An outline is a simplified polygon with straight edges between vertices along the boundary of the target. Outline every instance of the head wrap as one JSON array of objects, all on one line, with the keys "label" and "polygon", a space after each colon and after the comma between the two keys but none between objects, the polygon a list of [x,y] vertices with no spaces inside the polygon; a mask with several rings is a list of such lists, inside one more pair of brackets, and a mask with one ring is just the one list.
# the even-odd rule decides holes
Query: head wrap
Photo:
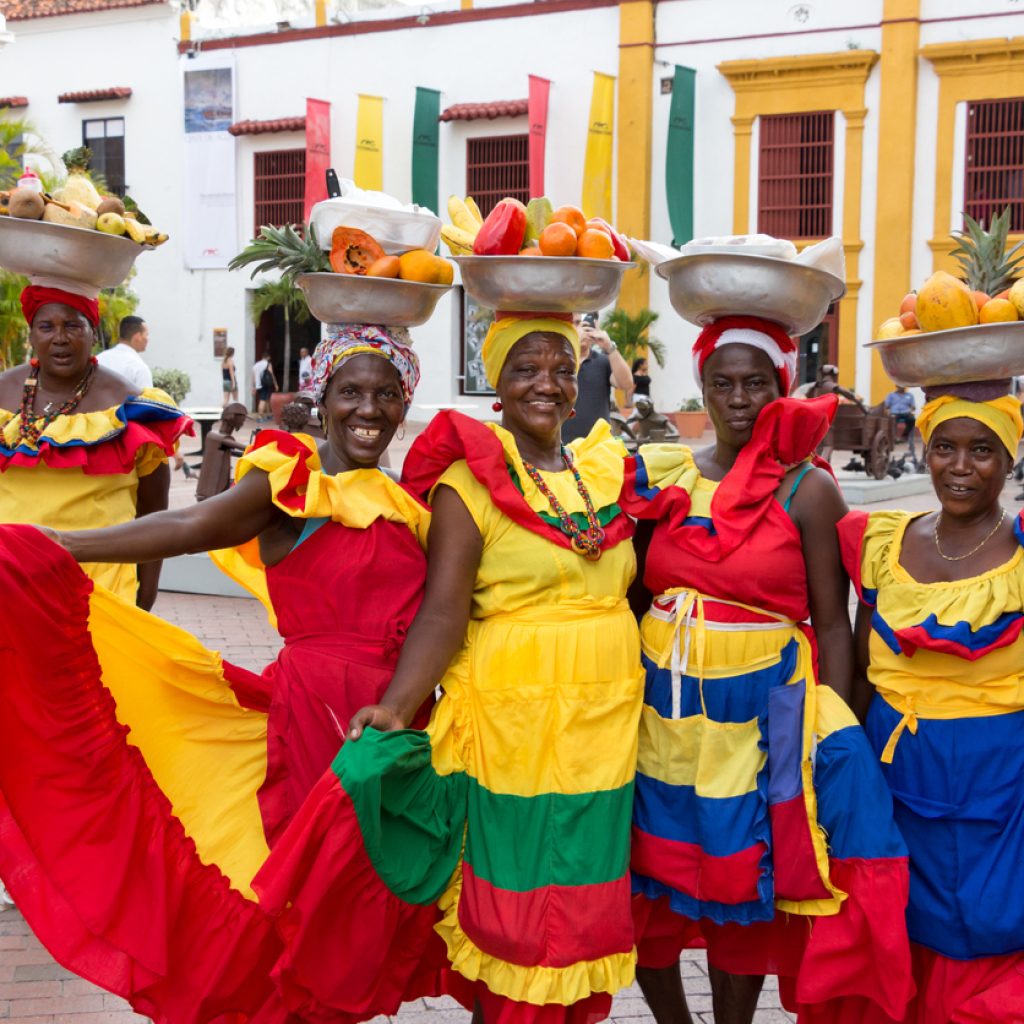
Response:
[{"label": "head wrap", "polygon": [[414,392],[420,378],[419,360],[411,347],[412,341],[406,328],[363,324],[326,324],[326,337],[315,349],[312,359],[312,378],[307,390],[318,404],[322,401],[331,377],[345,360],[358,355],[369,354],[386,359],[398,372],[401,382],[405,411],[411,406]]},{"label": "head wrap", "polygon": [[703,385],[702,375],[705,363],[713,352],[728,344],[744,344],[763,351],[769,356],[776,371],[782,396],[788,396],[796,377],[798,351],[796,342],[777,324],[761,318],[748,316],[730,316],[716,320],[704,327],[693,346],[693,371],[698,387]]},{"label": "head wrap", "polygon": [[944,395],[926,403],[917,419],[917,424],[926,445],[937,426],[951,419],[966,417],[982,423],[994,432],[1009,453],[1012,460],[1016,460],[1018,445],[1024,432],[1020,400],[1008,394],[990,401],[973,401],[951,395]]},{"label": "head wrap", "polygon": [[43,305],[50,303],[59,303],[70,307],[80,312],[87,318],[94,328],[98,325],[100,317],[98,300],[88,298],[82,295],[56,288],[37,285],[30,285],[23,289],[20,298],[24,317],[27,323],[31,325],[36,314]]},{"label": "head wrap", "polygon": [[578,332],[572,321],[571,314],[516,312],[499,311],[485,338],[481,353],[488,382],[495,388],[502,369],[513,346],[528,334],[542,332],[558,334],[570,342],[578,366],[580,355],[580,344]]}]

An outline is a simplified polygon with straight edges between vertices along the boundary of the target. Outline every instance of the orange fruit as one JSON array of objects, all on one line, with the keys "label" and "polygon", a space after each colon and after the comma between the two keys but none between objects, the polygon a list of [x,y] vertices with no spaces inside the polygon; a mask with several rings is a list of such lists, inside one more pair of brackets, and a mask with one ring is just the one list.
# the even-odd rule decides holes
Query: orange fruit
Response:
[{"label": "orange fruit", "polygon": [[387,255],[379,258],[367,268],[366,275],[372,277],[398,278],[400,271],[400,261],[398,257],[393,255]]},{"label": "orange fruit", "polygon": [[415,249],[402,254],[399,258],[401,279],[423,283],[450,285],[453,280],[453,268],[450,262],[423,249]]},{"label": "orange fruit", "polygon": [[564,222],[551,222],[542,232],[539,241],[539,247],[542,254],[546,256],[572,256],[576,254],[577,244],[577,234],[570,225]]},{"label": "orange fruit", "polygon": [[543,254],[541,250],[538,246],[530,246],[520,250],[519,255],[522,256],[542,256]]},{"label": "orange fruit", "polygon": [[978,290],[974,290],[970,292],[976,308],[979,312],[990,300],[990,296],[983,292]]},{"label": "orange fruit", "polygon": [[899,311],[901,315],[908,312],[916,312],[916,307],[917,293],[912,291],[905,296],[901,303]]},{"label": "orange fruit", "polygon": [[994,298],[989,300],[979,312],[979,323],[1013,322],[1018,319],[1017,308],[1007,299]]},{"label": "orange fruit", "polygon": [[611,236],[611,231],[609,227],[598,219],[592,219],[587,221],[585,227],[588,229],[599,230]]},{"label": "orange fruit", "polygon": [[600,259],[608,259],[614,255],[614,245],[610,235],[603,230],[588,228],[579,237],[576,249],[576,256]]},{"label": "orange fruit", "polygon": [[992,297],[995,299],[1009,299],[1010,289],[1005,289]]},{"label": "orange fruit", "polygon": [[906,329],[918,328],[920,326],[915,312],[913,310],[904,312],[899,317],[901,325]]},{"label": "orange fruit", "polygon": [[586,218],[580,209],[570,206],[564,206],[555,210],[552,215],[549,223],[562,223],[567,224],[573,229],[577,236],[583,233],[587,226]]}]

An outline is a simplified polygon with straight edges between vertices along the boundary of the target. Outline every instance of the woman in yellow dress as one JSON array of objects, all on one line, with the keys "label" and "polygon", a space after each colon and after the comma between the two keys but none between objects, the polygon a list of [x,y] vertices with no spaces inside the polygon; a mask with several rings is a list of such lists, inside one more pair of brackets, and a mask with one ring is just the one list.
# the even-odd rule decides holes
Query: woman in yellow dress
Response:
[{"label": "woman in yellow dress", "polygon": [[[168,461],[181,434],[192,432],[191,422],[162,390],[149,388],[137,393],[122,377],[97,365],[92,353],[99,317],[98,302],[60,289],[28,286],[20,299],[30,330],[31,362],[0,374],[0,523],[34,523],[65,530],[117,525],[167,507],[170,475]],[[141,564],[88,563],[82,567],[93,579],[122,598],[148,610],[156,599],[160,561]]]},{"label": "woman in yellow dress", "polygon": [[[579,345],[576,330],[561,318],[503,315],[490,330],[482,351],[488,378],[496,388],[502,424],[482,424],[453,412],[438,415],[408,454],[402,480],[416,493],[433,495],[426,590],[393,679],[380,702],[354,715],[348,741],[255,882],[268,909],[279,913],[289,952],[282,970],[301,974],[303,952],[328,945],[341,969],[334,983],[342,994],[350,975],[405,969],[397,953],[424,943],[417,936],[434,926],[443,940],[451,993],[491,1022],[596,1021],[609,1014],[612,994],[634,980],[634,958],[628,865],[630,819],[641,691],[637,629],[624,596],[634,573],[631,525],[616,503],[623,476],[623,450],[602,420],[586,438],[563,448],[559,432],[574,406]],[[444,692],[425,733],[408,730],[413,712],[438,683]],[[417,925],[398,932],[391,908],[400,894],[405,903],[423,908]]]},{"label": "woman in yellow dress", "polygon": [[894,799],[896,821],[910,851],[910,888],[907,915],[917,995],[900,1020],[904,1024],[1013,1024],[1024,1020],[1024,901],[1019,878],[1024,852],[1024,519],[1008,515],[1000,500],[1024,430],[1020,402],[992,382],[953,389],[980,400],[945,393],[927,402],[917,422],[926,445],[925,458],[941,508],[936,513],[852,512],[839,524],[844,557],[861,599],[856,630],[859,671],[855,703]]}]

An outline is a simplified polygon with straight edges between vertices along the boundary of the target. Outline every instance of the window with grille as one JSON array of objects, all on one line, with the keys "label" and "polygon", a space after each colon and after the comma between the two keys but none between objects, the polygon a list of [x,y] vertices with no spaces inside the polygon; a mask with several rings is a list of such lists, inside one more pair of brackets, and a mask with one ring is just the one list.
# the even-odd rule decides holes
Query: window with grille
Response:
[{"label": "window with grille", "polygon": [[304,222],[304,203],[306,150],[298,149],[254,153],[254,182],[255,186],[254,223],[255,232],[265,225],[280,227],[291,224],[301,226]]},{"label": "window with grille", "polygon": [[529,181],[528,134],[467,139],[467,194],[475,199],[485,217],[502,198],[513,197],[526,203],[530,200]]},{"label": "window with grille", "polygon": [[994,215],[1001,213],[1007,205],[1011,208],[1011,231],[1024,232],[1024,97],[968,103],[967,115],[964,208],[967,214],[987,226]]},{"label": "window with grille", "polygon": [[834,111],[822,111],[802,114],[762,116],[759,120],[759,136],[758,231],[778,237],[793,239],[823,238],[832,234],[834,126]]},{"label": "window with grille", "polygon": [[124,147],[125,129],[124,118],[84,119],[82,126],[83,145],[91,150],[90,170],[103,177],[109,193],[124,197],[126,189],[125,174],[125,152]]}]

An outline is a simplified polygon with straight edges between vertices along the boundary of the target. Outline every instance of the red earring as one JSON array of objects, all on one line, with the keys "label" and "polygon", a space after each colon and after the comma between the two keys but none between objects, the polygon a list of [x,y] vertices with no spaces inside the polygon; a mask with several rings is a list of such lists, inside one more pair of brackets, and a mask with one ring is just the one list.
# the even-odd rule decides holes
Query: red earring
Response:
[{"label": "red earring", "polygon": [[39,367],[39,359],[34,357],[30,359],[30,365],[33,369]]},{"label": "red earring", "polygon": [[502,411],[503,407],[501,400],[497,400],[492,403],[492,410],[497,413]]},{"label": "red earring", "polygon": [[572,408],[574,409],[571,409],[569,414],[569,418],[575,418],[577,414],[576,408]]}]

